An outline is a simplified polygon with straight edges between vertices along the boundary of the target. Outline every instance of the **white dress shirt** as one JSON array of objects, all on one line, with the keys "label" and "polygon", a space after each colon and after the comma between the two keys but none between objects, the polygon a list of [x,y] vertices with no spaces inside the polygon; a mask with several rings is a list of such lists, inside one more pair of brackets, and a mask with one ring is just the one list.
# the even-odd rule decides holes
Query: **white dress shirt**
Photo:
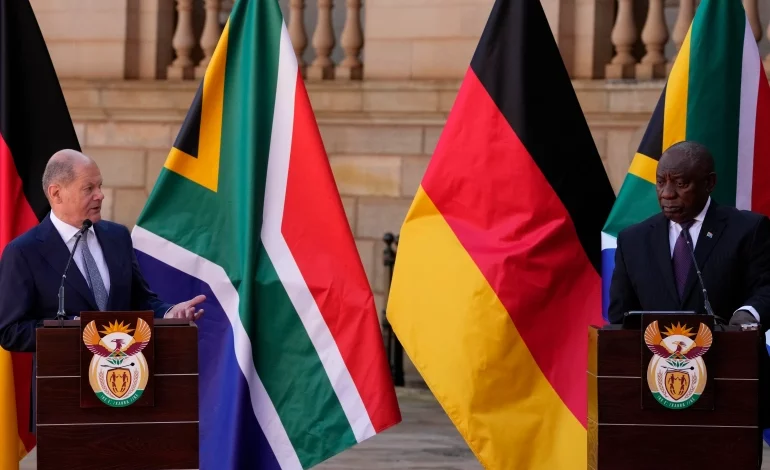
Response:
[{"label": "white dress shirt", "polygon": [[[88,229],[89,233],[87,239],[88,248],[93,257],[104,284],[105,289],[108,295],[110,291],[110,281],[109,272],[103,254],[102,250],[94,230],[93,225]],[[72,226],[62,221],[51,210],[50,215],[52,223],[62,238],[71,253],[76,240],[75,236],[80,228]],[[83,246],[84,240],[81,240],[78,244],[77,251],[73,257],[73,259],[88,285],[91,285],[86,273],[85,264],[81,247]]]},{"label": "white dress shirt", "polygon": [[[703,225],[703,222],[711,201],[710,197],[709,197],[703,209],[694,219],[694,221],[689,230],[693,246],[693,250],[696,248],[700,232]],[[669,232],[670,252],[672,259],[676,242],[681,233],[682,229],[681,225],[670,220],[669,225]],[[753,306],[743,306],[738,310],[745,310],[751,312],[751,313],[759,323],[759,315]]]}]

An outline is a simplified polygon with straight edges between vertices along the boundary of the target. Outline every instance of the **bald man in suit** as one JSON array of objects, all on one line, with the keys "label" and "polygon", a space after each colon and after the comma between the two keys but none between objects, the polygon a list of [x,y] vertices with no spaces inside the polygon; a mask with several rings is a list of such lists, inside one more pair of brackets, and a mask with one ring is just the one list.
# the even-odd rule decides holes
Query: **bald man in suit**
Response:
[{"label": "bald man in suit", "polygon": [[92,223],[91,227],[84,231],[68,270],[64,288],[64,307],[68,319],[75,318],[82,311],[111,311],[153,310],[157,318],[180,318],[197,319],[203,312],[195,307],[206,299],[203,295],[175,305],[166,304],[151,290],[142,275],[135,257],[130,234],[126,226],[101,219],[101,206],[104,198],[101,173],[97,165],[90,157],[73,150],[62,150],[52,156],[45,169],[42,183],[52,211],[37,225],[8,244],[0,258],[0,346],[9,351],[35,352],[35,328],[42,326],[44,319],[54,319],[58,310],[58,291],[70,253],[86,219]]},{"label": "bald man in suit", "polygon": [[608,315],[611,323],[622,323],[625,313],[632,310],[659,311],[685,310],[706,313],[705,300],[693,263],[692,246],[714,314],[726,324],[760,323],[765,330],[770,326],[770,220],[763,215],[720,204],[711,197],[717,181],[713,157],[706,147],[694,142],[681,142],[668,148],[660,158],[656,172],[656,188],[661,212],[620,232],[615,255],[615,268],[611,282]]}]

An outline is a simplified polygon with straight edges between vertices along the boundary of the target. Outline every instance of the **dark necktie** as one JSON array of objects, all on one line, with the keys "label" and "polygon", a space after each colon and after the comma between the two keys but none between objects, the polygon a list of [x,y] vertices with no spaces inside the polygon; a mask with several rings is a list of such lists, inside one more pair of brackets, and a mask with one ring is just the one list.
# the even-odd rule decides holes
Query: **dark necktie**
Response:
[{"label": "dark necktie", "polygon": [[694,222],[693,220],[681,223],[682,231],[677,239],[674,247],[672,260],[675,280],[680,299],[681,300],[684,294],[684,288],[691,267],[693,263],[691,254],[685,236],[687,233],[689,236],[689,230]]},{"label": "dark necktie", "polygon": [[98,268],[88,246],[88,242],[89,230],[86,230],[83,235],[83,239],[81,242],[82,252],[87,275],[86,277],[100,311],[104,311],[106,309],[107,297],[107,292],[102,278],[98,270]]}]

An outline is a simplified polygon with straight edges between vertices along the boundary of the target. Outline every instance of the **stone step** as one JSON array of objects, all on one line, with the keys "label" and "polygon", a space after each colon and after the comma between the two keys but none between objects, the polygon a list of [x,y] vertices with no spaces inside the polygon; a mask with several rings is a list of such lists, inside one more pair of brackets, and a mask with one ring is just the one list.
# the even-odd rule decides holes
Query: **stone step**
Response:
[{"label": "stone step", "polygon": [[[399,115],[417,113],[434,113],[438,116],[445,116],[451,109],[460,85],[459,81],[368,81],[335,82],[310,81],[306,85],[315,113],[321,117],[326,113],[374,113]],[[171,111],[186,112],[198,86],[198,81],[146,80],[62,80],[62,86],[69,106],[73,109],[144,110]],[[663,85],[662,81],[641,82],[629,81],[577,80],[572,83],[584,113],[639,114],[649,117],[659,98]]]},{"label": "stone step", "polygon": [[[317,119],[327,153],[331,155],[378,155],[419,156],[432,154],[443,127],[445,120],[437,116],[351,116],[333,115]],[[139,147],[155,150],[168,150],[175,140],[184,117],[182,112],[100,109],[72,108],[70,113],[75,125],[81,144],[86,147]]]}]

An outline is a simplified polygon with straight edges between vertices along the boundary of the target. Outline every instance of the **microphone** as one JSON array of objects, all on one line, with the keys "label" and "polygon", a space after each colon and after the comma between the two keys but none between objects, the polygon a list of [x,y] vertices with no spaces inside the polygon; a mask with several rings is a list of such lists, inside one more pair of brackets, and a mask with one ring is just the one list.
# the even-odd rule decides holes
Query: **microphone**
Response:
[{"label": "microphone", "polygon": [[68,269],[76,251],[77,246],[83,234],[87,230],[93,225],[90,219],[85,219],[83,222],[81,227],[76,234],[76,242],[71,252],[63,273],[59,290],[58,297],[59,302],[58,307],[58,311],[56,315],[56,319],[62,321],[66,316],[64,308],[64,284],[68,270]]},{"label": "microphone", "polygon": [[703,292],[705,308],[708,315],[714,317],[715,321],[716,322],[723,320],[716,316],[713,311],[707,296],[707,291],[704,283],[702,277],[701,273],[696,260],[689,230],[683,230],[685,234],[685,239],[689,249],[693,262],[698,279]]}]

